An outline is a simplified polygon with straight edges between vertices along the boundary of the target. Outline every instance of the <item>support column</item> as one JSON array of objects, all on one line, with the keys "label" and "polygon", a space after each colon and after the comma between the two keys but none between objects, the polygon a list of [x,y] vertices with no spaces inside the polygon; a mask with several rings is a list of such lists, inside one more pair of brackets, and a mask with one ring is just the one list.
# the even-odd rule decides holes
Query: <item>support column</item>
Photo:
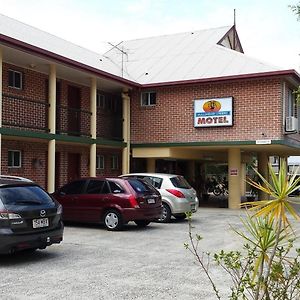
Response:
[{"label": "support column", "polygon": [[148,158],[147,161],[147,172],[150,173],[155,173],[156,169],[156,159],[154,158]]},{"label": "support column", "polygon": [[241,194],[244,196],[246,193],[246,163],[242,163],[241,166],[241,177],[240,175],[241,181]]},{"label": "support column", "polygon": [[[90,93],[90,101],[91,119],[90,118],[91,125],[91,136],[93,140],[96,140],[97,134],[97,125],[96,127],[97,121],[97,107],[96,103],[97,91],[97,85],[96,78],[92,78],[91,80]],[[91,177],[95,177],[96,175],[96,143],[92,143],[90,147],[90,156],[89,173]]]},{"label": "support column", "polygon": [[[49,104],[48,121],[48,125],[50,132],[50,134],[55,134],[56,132],[56,66],[52,64],[51,66],[50,64],[49,77]],[[51,193],[55,191],[55,147],[56,143],[55,139],[48,141],[48,176],[47,189],[49,193]]]},{"label": "support column", "polygon": [[[2,50],[0,47],[0,128],[2,128],[2,84],[3,78],[2,74],[3,66],[3,57]],[[2,174],[1,170],[2,162],[2,136],[0,132],[0,174]]]},{"label": "support column", "polygon": [[128,89],[124,89],[123,93],[122,94],[123,114],[123,139],[126,144],[126,146],[123,150],[122,157],[122,173],[125,174],[130,172],[130,98],[128,95]]},{"label": "support column", "polygon": [[240,149],[237,149],[233,148],[228,150],[228,180],[229,190],[228,205],[230,209],[238,209],[240,208],[241,200],[241,154]]},{"label": "support column", "polygon": [[[267,154],[268,153],[259,153],[258,156],[258,171],[262,176],[268,180],[269,173],[268,170],[268,166],[269,158]],[[267,194],[262,192],[263,191],[258,191],[258,200],[267,200],[268,198]]]}]

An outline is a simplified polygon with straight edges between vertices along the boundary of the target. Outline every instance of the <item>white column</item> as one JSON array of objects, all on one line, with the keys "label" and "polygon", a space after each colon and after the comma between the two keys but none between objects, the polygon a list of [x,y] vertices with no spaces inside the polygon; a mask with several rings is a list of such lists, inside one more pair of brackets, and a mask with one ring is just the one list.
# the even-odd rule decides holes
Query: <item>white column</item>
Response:
[{"label": "white column", "polygon": [[[97,137],[97,107],[96,103],[97,91],[97,85],[96,78],[92,78],[91,80],[90,93],[90,100],[91,120],[90,118],[91,126],[91,135],[92,139],[96,139]],[[91,177],[95,177],[96,175],[96,143],[92,143],[90,147],[90,158],[89,173]]]},{"label": "white column", "polygon": [[126,146],[123,150],[122,157],[122,173],[125,174],[130,172],[130,98],[128,95],[128,91],[129,90],[125,89],[122,94],[123,112],[123,139],[126,144]]},{"label": "white column", "polygon": [[[50,65],[49,76],[49,104],[48,123],[49,129],[51,134],[55,134],[56,132],[56,69],[55,65]],[[48,142],[48,176],[47,189],[49,193],[51,193],[55,191],[55,147],[56,143],[54,138]]]},{"label": "white column", "polygon": [[156,159],[154,158],[148,158],[147,161],[147,172],[150,173],[155,173],[156,161]]}]

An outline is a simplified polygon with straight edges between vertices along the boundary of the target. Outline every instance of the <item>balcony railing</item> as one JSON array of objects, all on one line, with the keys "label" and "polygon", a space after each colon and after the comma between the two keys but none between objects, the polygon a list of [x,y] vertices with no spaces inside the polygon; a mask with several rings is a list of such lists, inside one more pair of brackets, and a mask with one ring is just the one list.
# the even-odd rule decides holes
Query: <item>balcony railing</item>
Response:
[{"label": "balcony railing", "polygon": [[123,136],[122,130],[123,126],[123,120],[121,116],[110,113],[101,112],[97,112],[97,137],[100,138],[108,139],[112,140],[121,141],[123,140],[122,136]]},{"label": "balcony railing", "polygon": [[30,99],[24,97],[7,94],[3,94],[2,107],[2,123],[3,127],[21,129],[48,132],[48,113],[49,105],[46,101],[42,101]]},{"label": "balcony railing", "polygon": [[85,110],[63,106],[57,106],[56,116],[56,132],[70,135],[79,136],[90,136],[90,122],[91,112]]}]

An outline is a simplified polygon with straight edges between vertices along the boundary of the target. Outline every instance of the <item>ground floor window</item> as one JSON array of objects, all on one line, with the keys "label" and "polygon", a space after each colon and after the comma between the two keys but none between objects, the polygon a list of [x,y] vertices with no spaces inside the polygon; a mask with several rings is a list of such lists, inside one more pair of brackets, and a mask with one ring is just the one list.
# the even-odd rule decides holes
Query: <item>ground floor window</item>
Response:
[{"label": "ground floor window", "polygon": [[21,151],[17,150],[8,150],[8,167],[13,168],[20,168],[21,166]]},{"label": "ground floor window", "polygon": [[97,155],[96,160],[96,169],[104,169],[105,164],[103,163],[105,162],[104,157],[103,155]]},{"label": "ground floor window", "polygon": [[119,160],[118,156],[114,155],[111,157],[111,168],[114,170],[119,169]]}]

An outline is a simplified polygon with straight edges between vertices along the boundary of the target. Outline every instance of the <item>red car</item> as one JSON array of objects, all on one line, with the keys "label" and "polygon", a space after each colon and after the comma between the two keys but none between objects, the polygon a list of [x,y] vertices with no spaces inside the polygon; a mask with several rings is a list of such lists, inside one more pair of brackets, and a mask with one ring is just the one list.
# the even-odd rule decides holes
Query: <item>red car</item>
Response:
[{"label": "red car", "polygon": [[103,223],[108,230],[120,230],[122,226],[130,221],[134,221],[139,227],[145,227],[152,221],[160,218],[162,213],[162,204],[161,197],[158,191],[144,180],[133,178],[112,178],[93,177],[89,178],[82,178],[71,182],[65,185],[52,195],[56,200],[60,202],[63,207],[63,221],[72,221],[92,223]]}]

